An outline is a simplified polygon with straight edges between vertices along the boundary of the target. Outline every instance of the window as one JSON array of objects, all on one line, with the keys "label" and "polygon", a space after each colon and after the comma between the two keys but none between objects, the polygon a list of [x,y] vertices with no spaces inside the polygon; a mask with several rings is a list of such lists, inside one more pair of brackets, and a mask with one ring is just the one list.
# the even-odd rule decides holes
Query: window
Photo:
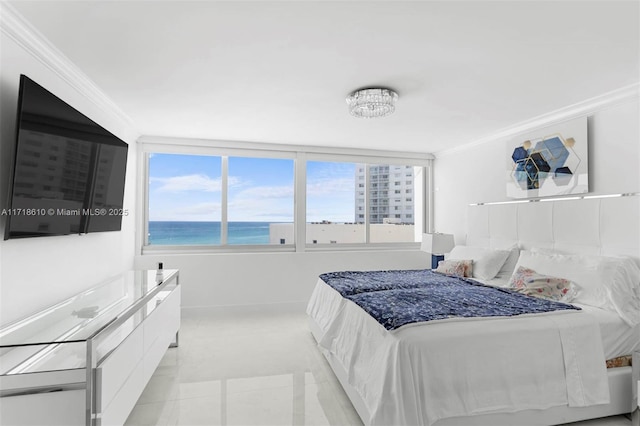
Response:
[{"label": "window", "polygon": [[[293,160],[285,159],[234,157],[224,158],[228,161],[227,185],[223,187],[222,157],[215,156],[168,154],[151,154],[149,160],[148,192],[149,196],[147,245],[253,245],[293,243]],[[290,224],[288,233],[276,233],[274,229],[286,227]],[[227,195],[227,204],[222,206],[222,195],[225,190]],[[223,219],[226,208],[227,218]]]},{"label": "window", "polygon": [[[306,242],[317,240],[320,244],[334,241],[338,244],[411,242],[415,241],[415,235],[412,216],[396,214],[405,211],[413,212],[416,207],[412,201],[406,201],[402,198],[389,198],[389,191],[378,191],[379,188],[387,188],[391,185],[397,187],[403,185],[407,179],[404,172],[406,166],[397,166],[370,164],[365,166],[350,163],[307,161],[307,213]],[[368,200],[355,196],[363,186],[368,190]],[[392,166],[394,170],[404,171],[392,179],[388,171]],[[395,189],[394,194],[402,194],[402,189]],[[390,203],[397,200],[392,209],[388,208]],[[413,167],[408,167],[409,173],[413,176]],[[354,184],[361,181],[360,177],[365,177],[364,183]],[[368,216],[360,213],[368,210]],[[339,209],[340,215],[332,214]],[[390,210],[394,211],[393,215],[389,214]],[[369,241],[365,241],[368,233]],[[413,185],[413,179],[408,184]]]},{"label": "window", "polygon": [[149,201],[148,210],[148,245],[216,245],[221,243],[221,157],[193,155],[165,154],[152,154],[149,159],[148,194]]},{"label": "window", "polygon": [[[306,241],[309,245],[313,240],[317,240],[318,244],[324,244],[365,243],[365,227],[356,212],[358,207],[364,207],[364,200],[358,200],[358,206],[354,196],[356,189],[356,175],[366,173],[365,167],[353,163],[339,162],[306,161],[307,175],[306,193],[307,197],[306,228]],[[365,184],[361,184],[363,188]]]},{"label": "window", "polygon": [[[423,179],[414,181],[414,176],[425,171],[424,166],[377,164],[377,156],[371,164],[345,161],[359,158],[351,154],[327,154],[287,151],[280,147],[272,152],[244,149],[184,145],[186,153],[179,153],[180,145],[170,146],[170,150],[178,153],[149,152],[150,147],[164,149],[164,145],[142,142],[148,161],[146,219],[142,253],[176,250],[175,246],[209,248],[220,251],[261,250],[286,251],[312,249],[328,249],[329,245],[415,243],[423,229],[414,229],[414,218],[422,218]],[[306,182],[294,182],[298,176],[306,176]],[[306,223],[294,224],[294,218],[299,218]],[[410,195],[416,187],[416,198]],[[423,161],[410,159],[419,165]]]},{"label": "window", "polygon": [[[293,160],[287,159],[228,157],[228,244],[284,244],[283,240],[293,244],[293,219],[294,209]],[[290,231],[282,235],[275,229],[286,229]]]}]

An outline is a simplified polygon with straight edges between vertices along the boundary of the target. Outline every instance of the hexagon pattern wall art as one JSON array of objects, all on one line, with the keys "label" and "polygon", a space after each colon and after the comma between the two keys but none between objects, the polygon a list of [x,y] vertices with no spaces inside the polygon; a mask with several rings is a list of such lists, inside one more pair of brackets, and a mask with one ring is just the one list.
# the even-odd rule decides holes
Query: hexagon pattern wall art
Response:
[{"label": "hexagon pattern wall art", "polygon": [[532,198],[585,193],[588,192],[588,158],[587,117],[583,117],[518,136],[507,144],[508,161],[507,172],[507,198]]}]

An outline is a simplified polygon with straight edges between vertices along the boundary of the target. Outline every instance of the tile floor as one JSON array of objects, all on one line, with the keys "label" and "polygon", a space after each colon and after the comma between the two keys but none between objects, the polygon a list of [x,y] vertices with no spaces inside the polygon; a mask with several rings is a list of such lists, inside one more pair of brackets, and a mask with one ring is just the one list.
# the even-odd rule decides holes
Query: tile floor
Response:
[{"label": "tile floor", "polygon": [[[274,314],[259,313],[235,315],[217,313],[194,315],[183,315],[179,348],[169,349],[124,426],[169,425],[362,425],[361,421],[323,357],[318,351],[303,314],[284,313]],[[573,426],[631,426],[631,421],[622,416],[576,423]]]}]

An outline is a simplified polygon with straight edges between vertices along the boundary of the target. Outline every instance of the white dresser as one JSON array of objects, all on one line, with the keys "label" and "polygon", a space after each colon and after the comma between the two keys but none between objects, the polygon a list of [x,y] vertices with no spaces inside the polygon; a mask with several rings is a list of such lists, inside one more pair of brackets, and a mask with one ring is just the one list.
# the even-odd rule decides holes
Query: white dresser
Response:
[{"label": "white dresser", "polygon": [[171,345],[177,345],[180,322],[180,297],[179,274],[177,270],[152,271],[132,271],[119,275],[56,305],[0,329],[0,425],[122,425],[125,421],[167,349]]}]

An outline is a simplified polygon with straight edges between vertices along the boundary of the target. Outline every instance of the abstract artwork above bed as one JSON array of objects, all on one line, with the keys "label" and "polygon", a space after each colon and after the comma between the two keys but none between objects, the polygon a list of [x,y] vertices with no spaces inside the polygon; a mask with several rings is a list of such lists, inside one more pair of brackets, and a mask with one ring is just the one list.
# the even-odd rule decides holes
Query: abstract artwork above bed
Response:
[{"label": "abstract artwork above bed", "polygon": [[587,117],[582,117],[520,135],[507,143],[507,198],[531,198],[584,193],[588,192],[588,160]]}]

